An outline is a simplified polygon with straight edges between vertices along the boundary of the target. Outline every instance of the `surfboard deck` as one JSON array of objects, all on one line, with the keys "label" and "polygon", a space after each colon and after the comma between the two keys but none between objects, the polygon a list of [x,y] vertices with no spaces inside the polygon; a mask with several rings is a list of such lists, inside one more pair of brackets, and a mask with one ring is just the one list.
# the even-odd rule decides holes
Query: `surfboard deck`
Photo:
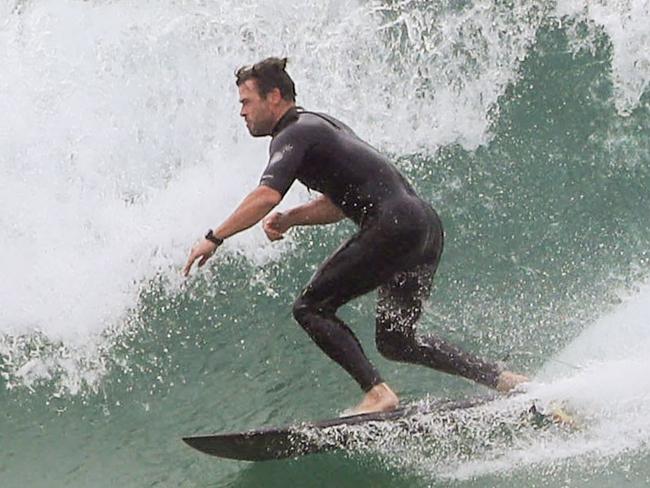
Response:
[{"label": "surfboard deck", "polygon": [[[485,396],[458,400],[437,400],[407,405],[388,412],[363,414],[284,426],[265,428],[239,432],[184,437],[183,441],[193,448],[207,454],[224,458],[249,461],[261,461],[296,457],[336,449],[345,449],[348,435],[344,428],[335,436],[335,440],[317,434],[331,428],[378,423],[398,423],[423,414],[442,414],[462,409],[467,409],[486,404],[498,398],[494,396]],[[529,413],[533,416],[532,421],[537,422],[553,421],[550,414],[546,414],[532,405],[525,413]]]}]

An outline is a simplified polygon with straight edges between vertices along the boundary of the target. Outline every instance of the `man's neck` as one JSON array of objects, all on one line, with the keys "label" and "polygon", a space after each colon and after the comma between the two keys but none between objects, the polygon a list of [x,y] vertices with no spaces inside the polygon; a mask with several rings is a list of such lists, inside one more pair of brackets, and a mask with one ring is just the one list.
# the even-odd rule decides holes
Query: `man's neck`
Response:
[{"label": "man's neck", "polygon": [[278,112],[277,110],[278,115],[275,119],[275,122],[270,135],[274,135],[282,129],[283,124],[281,123],[291,110],[295,110],[296,106],[294,102],[288,103],[283,105],[282,107],[278,107]]}]

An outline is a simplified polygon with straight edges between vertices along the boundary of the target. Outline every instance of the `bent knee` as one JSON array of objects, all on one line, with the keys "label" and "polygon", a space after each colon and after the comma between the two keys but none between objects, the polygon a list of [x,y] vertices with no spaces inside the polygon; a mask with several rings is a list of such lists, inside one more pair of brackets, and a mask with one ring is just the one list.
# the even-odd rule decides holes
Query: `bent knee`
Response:
[{"label": "bent knee", "polygon": [[324,317],[328,317],[335,314],[337,307],[333,305],[329,299],[325,300],[316,300],[307,293],[303,292],[294,300],[292,311],[294,319],[302,325],[309,321],[311,317],[317,316]]},{"label": "bent knee", "polygon": [[376,343],[377,349],[382,356],[390,360],[397,361],[405,361],[413,347],[413,340],[401,333],[395,332],[385,332],[376,335]]},{"label": "bent knee", "polygon": [[302,325],[306,322],[307,317],[309,314],[312,308],[308,300],[306,300],[302,294],[294,302],[292,308],[292,313],[295,320]]}]

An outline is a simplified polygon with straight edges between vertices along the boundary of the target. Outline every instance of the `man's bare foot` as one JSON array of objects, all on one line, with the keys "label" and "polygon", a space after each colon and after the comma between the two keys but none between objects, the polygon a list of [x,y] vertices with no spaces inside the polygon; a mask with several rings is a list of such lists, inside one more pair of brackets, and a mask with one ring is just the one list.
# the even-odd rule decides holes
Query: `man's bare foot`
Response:
[{"label": "man's bare foot", "polygon": [[367,392],[361,402],[355,407],[344,413],[344,416],[364,414],[366,413],[383,412],[393,410],[399,405],[399,399],[395,393],[390,389],[386,383],[382,383],[375,386]]},{"label": "man's bare foot", "polygon": [[504,371],[499,375],[496,387],[497,391],[504,393],[509,392],[517,386],[522,383],[528,382],[530,380],[526,376],[508,371]]}]

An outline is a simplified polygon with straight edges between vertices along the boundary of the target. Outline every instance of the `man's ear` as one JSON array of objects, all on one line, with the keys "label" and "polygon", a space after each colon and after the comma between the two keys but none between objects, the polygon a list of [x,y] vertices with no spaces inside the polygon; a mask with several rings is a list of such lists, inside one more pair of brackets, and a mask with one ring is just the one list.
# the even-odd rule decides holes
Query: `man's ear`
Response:
[{"label": "man's ear", "polygon": [[278,105],[282,100],[282,95],[279,89],[279,88],[276,87],[269,91],[267,95],[267,98],[270,103],[274,105]]}]

